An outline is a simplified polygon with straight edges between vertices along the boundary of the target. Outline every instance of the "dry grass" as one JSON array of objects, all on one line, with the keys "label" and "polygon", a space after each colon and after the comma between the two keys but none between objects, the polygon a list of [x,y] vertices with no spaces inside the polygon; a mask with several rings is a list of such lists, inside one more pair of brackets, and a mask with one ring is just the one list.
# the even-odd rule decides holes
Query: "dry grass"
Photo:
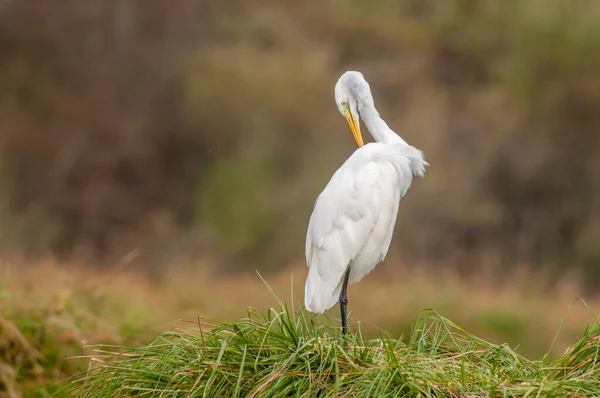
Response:
[{"label": "dry grass", "polygon": [[[66,357],[90,354],[89,344],[142,345],[161,332],[179,327],[179,319],[195,319],[199,314],[207,322],[217,324],[245,317],[247,306],[264,309],[277,306],[276,300],[255,273],[227,276],[208,271],[211,267],[173,267],[158,277],[127,269],[100,271],[73,266],[62,267],[51,261],[34,266],[1,265],[0,304],[2,325],[0,329],[0,359],[2,388],[9,397],[17,397],[20,390],[31,393],[41,386],[51,391],[49,385],[87,366],[85,361],[70,359]],[[574,301],[580,295],[576,284],[564,280],[549,291],[544,289],[543,277],[524,272],[511,277],[501,286],[491,283],[483,276],[464,279],[452,273],[417,271],[392,271],[392,264],[386,264],[349,290],[351,327],[356,329],[358,319],[368,336],[376,336],[380,327],[396,338],[409,333],[422,308],[432,308],[474,334],[498,344],[507,342],[529,358],[541,358],[552,344],[556,334],[560,330],[550,356],[555,357],[580,338],[586,326],[594,322],[593,313],[600,314],[600,299],[590,298],[585,303]],[[304,266],[296,264],[266,278],[277,296],[299,309],[303,300]],[[333,308],[328,315],[337,320],[338,308]]]}]

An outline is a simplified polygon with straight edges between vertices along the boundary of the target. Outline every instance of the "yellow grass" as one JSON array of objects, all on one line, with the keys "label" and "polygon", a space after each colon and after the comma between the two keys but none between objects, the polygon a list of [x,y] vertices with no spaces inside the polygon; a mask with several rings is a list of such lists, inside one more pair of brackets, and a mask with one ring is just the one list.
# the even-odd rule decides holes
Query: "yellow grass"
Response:
[{"label": "yellow grass", "polygon": [[[183,320],[196,320],[200,315],[205,322],[215,324],[244,317],[248,306],[264,309],[277,306],[276,301],[257,273],[223,275],[208,264],[174,266],[161,273],[150,274],[124,267],[109,269],[92,269],[73,265],[65,266],[49,261],[34,265],[0,264],[0,397],[19,397],[21,392],[35,395],[40,387],[51,393],[51,385],[88,366],[88,361],[74,358],[92,354],[94,344],[141,346],[163,331],[177,329]],[[575,299],[581,296],[577,284],[564,279],[551,289],[545,288],[545,276],[524,271],[506,278],[501,284],[485,273],[469,278],[460,277],[455,272],[427,271],[425,267],[401,268],[396,264],[385,262],[361,282],[349,288],[350,324],[354,329],[358,320],[369,335],[376,335],[379,327],[396,337],[408,334],[421,309],[432,308],[470,332],[494,343],[508,343],[529,358],[540,359],[552,345],[551,357],[556,357],[581,336],[586,326],[594,322],[593,313],[600,314],[600,298],[590,298],[584,303]],[[286,267],[277,273],[264,276],[278,297],[298,309],[302,308],[305,265],[299,263]],[[337,305],[326,314],[335,319],[339,318]],[[560,328],[558,338],[552,343]]]},{"label": "yellow grass", "polygon": [[[561,352],[580,335],[586,325],[594,321],[592,313],[600,314],[600,298],[589,298],[584,303],[575,300],[583,297],[576,283],[563,280],[554,288],[544,289],[545,276],[525,271],[511,276],[504,283],[495,283],[483,274],[469,278],[460,277],[455,272],[412,270],[394,270],[391,265],[385,264],[357,284],[351,286],[349,292],[350,322],[359,322],[374,334],[379,326],[392,333],[407,332],[422,308],[433,308],[472,332],[495,342],[507,342],[521,346],[519,351],[531,356],[542,356],[565,319],[556,344],[555,354]],[[52,306],[79,305],[74,300],[81,297],[104,298],[101,304],[115,310],[102,312],[105,319],[99,320],[100,330],[117,333],[113,324],[121,318],[138,317],[144,326],[159,331],[176,327],[179,319],[195,319],[198,315],[213,323],[233,320],[245,316],[247,306],[263,308],[275,305],[275,300],[257,273],[222,275],[208,267],[175,266],[157,277],[133,270],[96,270],[74,266],[63,267],[48,261],[35,266],[19,267],[3,264],[1,269],[2,284],[9,290],[12,306],[22,309],[33,309],[41,305]],[[307,273],[303,264],[297,264],[285,268],[275,274],[263,275],[278,297],[298,308],[302,307],[304,278]],[[333,318],[338,318],[338,310],[336,306],[326,313]]]}]

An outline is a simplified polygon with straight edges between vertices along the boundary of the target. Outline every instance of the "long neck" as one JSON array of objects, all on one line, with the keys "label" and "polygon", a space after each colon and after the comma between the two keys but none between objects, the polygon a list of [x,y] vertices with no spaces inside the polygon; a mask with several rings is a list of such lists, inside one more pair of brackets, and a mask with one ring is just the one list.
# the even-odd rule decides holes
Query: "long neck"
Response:
[{"label": "long neck", "polygon": [[399,143],[408,144],[402,138],[391,129],[381,117],[374,106],[359,106],[359,112],[366,126],[376,142],[387,144],[395,144]]}]

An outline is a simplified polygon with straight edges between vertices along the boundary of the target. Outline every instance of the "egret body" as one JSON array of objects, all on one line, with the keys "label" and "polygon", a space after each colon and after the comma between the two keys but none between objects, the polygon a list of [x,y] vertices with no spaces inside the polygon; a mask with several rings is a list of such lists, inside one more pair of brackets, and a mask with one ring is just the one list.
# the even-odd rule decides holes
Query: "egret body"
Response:
[{"label": "egret body", "polygon": [[[390,128],[380,116],[375,107],[369,84],[360,72],[348,71],[340,77],[335,87],[335,101],[339,111],[346,119],[359,147],[334,174],[317,199],[308,226],[305,251],[309,271],[305,286],[305,307],[312,312],[321,313],[330,308],[339,300],[343,333],[347,334],[347,284],[359,281],[385,258],[392,238],[400,200],[407,192],[411,184],[413,175],[423,176],[427,165],[421,151],[408,144]],[[376,142],[364,145],[360,128],[360,118]]]}]

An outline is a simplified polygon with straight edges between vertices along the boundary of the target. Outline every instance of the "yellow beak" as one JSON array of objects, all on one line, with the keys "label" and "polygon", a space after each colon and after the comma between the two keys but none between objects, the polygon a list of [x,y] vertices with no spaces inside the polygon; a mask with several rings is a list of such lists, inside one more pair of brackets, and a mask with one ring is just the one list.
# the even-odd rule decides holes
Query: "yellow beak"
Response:
[{"label": "yellow beak", "polygon": [[344,111],[345,116],[348,123],[352,132],[356,142],[359,148],[363,146],[364,145],[363,140],[360,129],[360,124],[355,120],[350,111],[348,108],[345,108]]}]

